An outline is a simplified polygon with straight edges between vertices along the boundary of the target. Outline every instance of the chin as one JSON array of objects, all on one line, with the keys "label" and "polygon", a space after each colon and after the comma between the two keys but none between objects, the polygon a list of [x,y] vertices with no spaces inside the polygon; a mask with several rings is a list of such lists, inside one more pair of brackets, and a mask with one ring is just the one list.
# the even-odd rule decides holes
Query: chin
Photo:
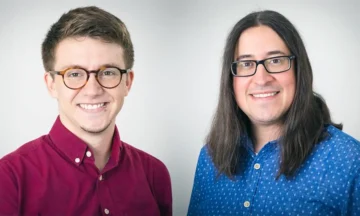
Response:
[{"label": "chin", "polygon": [[101,133],[107,130],[110,126],[112,122],[110,121],[98,121],[94,120],[96,121],[84,121],[84,124],[80,124],[80,128],[84,131],[90,133],[95,133],[93,134]]},{"label": "chin", "polygon": [[251,121],[255,123],[255,124],[264,125],[270,125],[277,124],[280,120],[280,116],[274,115],[265,115],[267,116],[261,115],[254,116],[256,115],[254,115],[251,119]]},{"label": "chin", "polygon": [[91,127],[81,126],[81,129],[86,132],[89,133],[94,134],[98,134],[102,133],[108,129],[110,125],[109,123],[108,125],[107,125],[103,127]]}]

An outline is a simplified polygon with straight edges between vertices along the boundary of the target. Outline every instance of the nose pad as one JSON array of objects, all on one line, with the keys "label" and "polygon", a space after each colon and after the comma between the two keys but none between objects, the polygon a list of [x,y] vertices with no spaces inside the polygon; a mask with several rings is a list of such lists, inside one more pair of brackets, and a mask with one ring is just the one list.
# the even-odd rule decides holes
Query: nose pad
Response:
[{"label": "nose pad", "polygon": [[84,86],[88,85],[89,82],[91,84],[95,82],[95,84],[99,85],[101,88],[101,86],[98,81],[96,77],[96,74],[92,73],[90,73],[90,74],[87,81],[86,80],[86,85]]},{"label": "nose pad", "polygon": [[256,75],[259,71],[262,71],[266,73],[267,75],[268,73],[266,69],[264,64],[259,64],[257,67]]},{"label": "nose pad", "polygon": [[256,69],[256,71],[255,75],[261,76],[260,75],[264,76],[265,75],[269,75],[269,74],[265,68],[266,67],[262,64],[259,64]]},{"label": "nose pad", "polygon": [[264,65],[263,64],[259,64],[258,66],[255,74],[254,77],[255,82],[259,84],[264,84],[270,81],[271,81],[272,77],[270,73],[268,73]]},{"label": "nose pad", "polygon": [[97,82],[96,74],[90,74],[88,79],[86,83],[82,89],[84,89],[82,90],[88,94],[99,94],[102,89],[102,87],[98,81]]}]

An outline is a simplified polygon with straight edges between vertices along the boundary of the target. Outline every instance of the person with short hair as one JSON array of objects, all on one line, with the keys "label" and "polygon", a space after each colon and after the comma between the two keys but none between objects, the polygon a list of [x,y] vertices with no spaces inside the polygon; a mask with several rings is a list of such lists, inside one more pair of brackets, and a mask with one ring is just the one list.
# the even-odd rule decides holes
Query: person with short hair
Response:
[{"label": "person with short hair", "polygon": [[0,215],[49,215],[53,216],[78,215],[172,215],[172,197],[170,175],[165,165],[158,159],[132,146],[121,140],[115,121],[131,88],[134,77],[133,67],[134,61],[134,50],[130,35],[124,23],[111,13],[94,6],[74,8],[62,15],[58,21],[51,26],[42,45],[42,60],[46,72],[44,78],[49,94],[58,101],[59,114],[49,133],[27,143],[0,159]]}]

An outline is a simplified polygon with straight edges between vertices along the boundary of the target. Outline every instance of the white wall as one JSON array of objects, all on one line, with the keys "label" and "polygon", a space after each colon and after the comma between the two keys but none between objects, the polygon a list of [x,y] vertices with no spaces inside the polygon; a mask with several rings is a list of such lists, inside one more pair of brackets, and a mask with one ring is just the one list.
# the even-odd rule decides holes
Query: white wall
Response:
[{"label": "white wall", "polygon": [[172,178],[174,202],[174,215],[186,215],[198,153],[201,148],[215,108],[218,94],[221,58],[226,36],[237,21],[251,11],[259,9],[274,9],[284,14],[295,24],[303,37],[313,66],[316,90],[325,97],[335,120],[344,123],[344,131],[360,140],[360,86],[359,54],[360,46],[360,1],[324,1],[317,3],[288,3],[291,1],[204,1],[187,0],[177,1],[156,0],[152,1],[111,0],[105,1],[42,1],[0,1],[0,64],[1,68],[0,85],[1,98],[0,117],[1,122],[0,143],[0,157],[14,150],[24,143],[48,132],[57,115],[56,102],[48,96],[43,81],[43,71],[40,52],[40,46],[50,25],[56,21],[61,14],[74,7],[94,4],[115,14],[127,24],[132,37],[135,49],[135,78],[132,90],[126,101],[117,121],[123,139],[131,144],[152,154],[160,159],[167,165]]}]

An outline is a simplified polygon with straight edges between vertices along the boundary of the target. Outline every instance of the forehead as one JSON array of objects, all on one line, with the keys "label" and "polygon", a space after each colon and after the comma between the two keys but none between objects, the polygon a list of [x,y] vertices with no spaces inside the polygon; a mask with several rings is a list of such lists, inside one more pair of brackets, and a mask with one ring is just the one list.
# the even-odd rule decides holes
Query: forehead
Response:
[{"label": "forehead", "polygon": [[118,66],[120,69],[125,67],[123,56],[123,49],[119,44],[105,42],[101,40],[87,37],[72,37],[62,40],[57,46],[55,52],[55,61],[54,68],[59,69],[64,69],[70,66],[78,65],[90,70],[95,70],[104,65],[110,64]]},{"label": "forehead", "polygon": [[266,57],[268,52],[276,51],[280,51],[284,53],[289,54],[289,50],[284,42],[276,32],[269,27],[261,25],[263,26],[252,27],[245,30],[240,36],[237,43],[236,48],[236,53],[237,57],[241,55],[250,55],[261,58]]}]

